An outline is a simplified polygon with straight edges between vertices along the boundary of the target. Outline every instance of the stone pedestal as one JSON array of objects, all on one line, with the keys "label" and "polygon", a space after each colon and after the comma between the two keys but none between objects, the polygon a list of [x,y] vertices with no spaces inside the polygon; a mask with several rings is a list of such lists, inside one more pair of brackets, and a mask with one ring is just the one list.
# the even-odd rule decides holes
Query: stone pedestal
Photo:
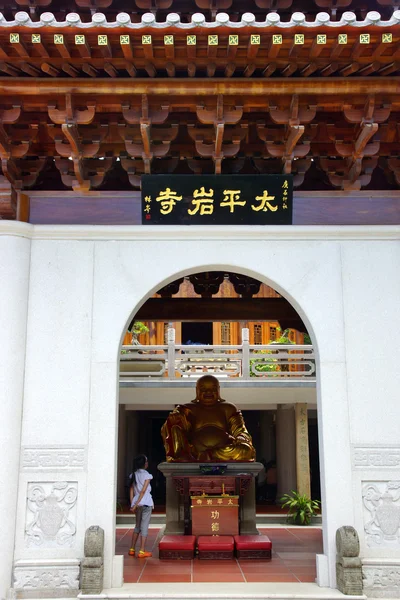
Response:
[{"label": "stone pedestal", "polygon": [[241,498],[240,507],[240,534],[258,534],[256,523],[255,482],[255,477],[261,470],[263,466],[261,463],[253,462],[211,463],[169,463],[165,462],[159,464],[158,468],[166,478],[166,523],[165,534],[184,534],[185,530],[185,513],[184,498],[177,491],[173,478],[176,477],[202,477],[200,466],[215,467],[225,467],[225,471],[224,475],[232,477],[238,477],[241,475],[251,475],[250,485],[245,493]]},{"label": "stone pedestal", "polygon": [[85,557],[82,562],[81,569],[81,585],[82,593],[87,594],[100,594],[103,588],[104,564],[103,566],[104,543],[104,530],[98,526],[91,526],[86,531],[85,536],[84,549]]},{"label": "stone pedestal", "polygon": [[362,595],[363,591],[362,574],[362,562],[359,556],[359,539],[356,530],[351,526],[343,526],[338,529],[336,533],[336,540],[337,556],[336,567],[337,587],[343,594],[350,595]]}]

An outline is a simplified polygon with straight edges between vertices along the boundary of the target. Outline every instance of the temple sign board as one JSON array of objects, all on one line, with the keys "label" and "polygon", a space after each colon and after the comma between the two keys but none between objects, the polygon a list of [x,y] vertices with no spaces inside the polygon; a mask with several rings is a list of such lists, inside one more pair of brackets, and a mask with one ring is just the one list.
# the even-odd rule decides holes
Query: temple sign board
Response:
[{"label": "temple sign board", "polygon": [[283,225],[292,224],[292,195],[293,183],[291,175],[165,175],[142,175],[142,224],[151,225],[159,224],[166,225]]},{"label": "temple sign board", "polygon": [[239,496],[235,495],[231,496],[225,494],[220,496],[210,496],[206,495],[198,496],[191,496],[192,531],[192,535],[239,535]]}]

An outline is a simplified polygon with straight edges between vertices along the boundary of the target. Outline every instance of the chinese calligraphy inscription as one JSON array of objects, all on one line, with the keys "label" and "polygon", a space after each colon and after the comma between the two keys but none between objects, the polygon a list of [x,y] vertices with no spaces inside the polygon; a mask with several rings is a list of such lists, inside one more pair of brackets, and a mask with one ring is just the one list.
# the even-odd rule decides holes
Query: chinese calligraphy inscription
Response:
[{"label": "chinese calligraphy inscription", "polygon": [[142,178],[142,224],[183,224],[210,225],[214,224],[273,225],[292,224],[292,179],[290,175],[261,175],[257,176],[241,175],[207,175],[201,176],[183,175],[155,176],[145,174]]}]

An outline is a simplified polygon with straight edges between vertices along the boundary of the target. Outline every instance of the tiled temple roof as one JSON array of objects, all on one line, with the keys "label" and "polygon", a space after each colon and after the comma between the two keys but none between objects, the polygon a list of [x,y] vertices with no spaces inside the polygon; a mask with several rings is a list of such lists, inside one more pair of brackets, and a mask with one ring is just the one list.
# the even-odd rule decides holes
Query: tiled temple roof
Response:
[{"label": "tiled temple roof", "polygon": [[391,27],[400,24],[400,10],[395,10],[390,19],[384,21],[378,11],[369,11],[364,20],[357,20],[355,13],[348,11],[343,13],[340,20],[332,20],[329,14],[325,12],[318,13],[313,20],[308,20],[303,12],[293,12],[289,21],[281,21],[280,14],[272,12],[267,14],[264,21],[257,20],[254,14],[248,12],[243,14],[240,21],[232,21],[227,13],[218,13],[213,21],[207,21],[205,16],[200,13],[192,14],[190,23],[182,22],[179,14],[175,13],[168,14],[165,21],[157,21],[155,16],[151,13],[142,14],[140,22],[132,22],[129,14],[124,12],[119,13],[114,21],[108,21],[105,14],[98,12],[93,14],[90,22],[83,22],[78,13],[68,13],[64,21],[58,21],[52,12],[44,12],[37,21],[33,21],[27,12],[21,11],[15,14],[15,19],[8,20],[0,12],[0,27],[9,29],[23,27],[34,29],[39,29],[47,27],[61,29],[74,27],[86,30],[96,28],[138,30],[148,29],[161,30],[172,28],[189,31],[198,28],[213,30],[223,27],[238,30],[251,27],[258,32],[275,28],[285,30],[293,28],[311,29],[325,27],[336,29],[350,27],[360,29],[373,26],[381,28]]}]

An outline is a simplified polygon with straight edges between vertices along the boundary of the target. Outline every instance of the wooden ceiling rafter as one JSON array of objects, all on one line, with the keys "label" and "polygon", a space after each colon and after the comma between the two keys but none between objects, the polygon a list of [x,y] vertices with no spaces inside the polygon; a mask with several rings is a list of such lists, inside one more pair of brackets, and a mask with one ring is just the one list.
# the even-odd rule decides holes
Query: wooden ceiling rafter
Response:
[{"label": "wooden ceiling rafter", "polygon": [[158,28],[153,24],[142,23],[139,29],[132,29],[117,22],[104,25],[100,17],[99,23],[82,29],[74,20],[66,27],[60,23],[59,32],[55,21],[38,28],[35,23],[30,27],[17,21],[14,27],[3,27],[0,20],[0,70],[11,77],[32,76],[57,76],[62,72],[69,76],[134,77],[145,74],[149,77],[193,77],[195,73],[211,77],[269,77],[274,73],[283,76],[322,77],[336,69],[342,77],[358,73],[362,76],[373,74],[381,76],[398,71],[400,47],[400,10],[398,20],[392,19],[387,27],[370,20],[356,27],[345,22],[339,28],[323,21],[314,24],[300,20],[282,30],[279,23],[253,27],[245,23],[239,29],[224,21],[211,23],[209,28],[194,24],[189,30],[180,23]]}]

